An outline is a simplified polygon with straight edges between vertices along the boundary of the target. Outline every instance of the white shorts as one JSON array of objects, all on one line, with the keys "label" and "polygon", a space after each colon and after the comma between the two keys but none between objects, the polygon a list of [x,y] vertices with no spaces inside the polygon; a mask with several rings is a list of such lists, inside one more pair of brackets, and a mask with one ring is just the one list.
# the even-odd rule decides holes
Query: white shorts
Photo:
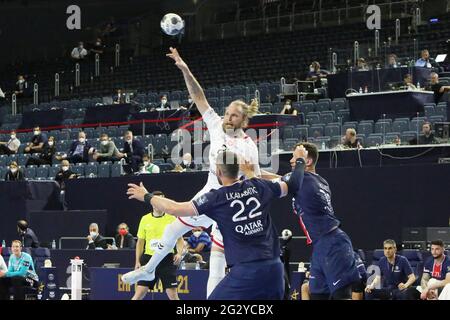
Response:
[{"label": "white shorts", "polygon": [[[219,229],[216,222],[212,219],[205,215],[198,215],[200,216],[184,217],[178,217],[178,220],[187,226],[192,228],[197,227],[210,228],[208,227],[213,226],[212,228],[211,237],[213,242],[220,247],[223,248],[223,239]],[[218,181],[216,175],[210,172],[208,178],[206,185],[192,198],[195,199],[204,194],[212,190],[219,189],[221,186]]]}]

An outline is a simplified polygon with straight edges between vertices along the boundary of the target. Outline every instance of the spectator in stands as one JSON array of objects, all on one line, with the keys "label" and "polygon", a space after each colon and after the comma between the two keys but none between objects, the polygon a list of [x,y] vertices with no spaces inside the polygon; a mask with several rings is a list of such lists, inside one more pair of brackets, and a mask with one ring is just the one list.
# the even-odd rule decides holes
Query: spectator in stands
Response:
[{"label": "spectator in stands", "polygon": [[27,161],[26,166],[33,165],[52,165],[53,157],[56,151],[55,140],[53,136],[49,136],[47,143],[45,143],[41,153],[37,156],[30,157]]},{"label": "spectator in stands", "polygon": [[[380,259],[378,265],[380,269],[381,275],[376,275],[372,283],[368,284],[365,289],[366,295],[366,299],[397,300],[414,300],[416,296],[416,291],[414,287],[411,287],[416,279],[412,268],[406,257],[396,254],[396,244],[394,240],[388,239],[383,242],[385,256]],[[381,289],[375,289],[375,286],[380,282],[381,276],[383,280]]]},{"label": "spectator in stands", "polygon": [[94,149],[86,139],[86,134],[81,130],[78,134],[78,140],[73,141],[69,150],[68,154],[56,156],[56,159],[59,161],[66,159],[71,163],[89,163],[89,156],[94,153]]},{"label": "spectator in stands", "polygon": [[356,70],[359,71],[368,71],[369,69],[369,68],[364,58],[359,58],[357,61],[357,65]]},{"label": "spectator in stands", "polygon": [[185,153],[182,158],[182,162],[180,164],[181,169],[184,171],[188,171],[197,170],[198,168],[198,167],[195,163],[192,158],[192,155],[189,153]]},{"label": "spectator in stands", "polygon": [[143,161],[143,157],[145,152],[145,148],[141,141],[134,138],[132,131],[126,131],[124,137],[123,153],[125,157],[126,161],[129,166],[125,169],[127,173],[131,173],[138,172],[139,168]]},{"label": "spectator in stands", "polygon": [[122,89],[117,89],[117,93],[114,97],[113,104],[125,104],[126,102],[126,97],[125,93],[123,93]]},{"label": "spectator in stands", "polygon": [[187,246],[188,252],[195,254],[195,253],[199,254],[203,252],[206,252],[211,250],[212,241],[209,235],[204,231],[203,231],[202,227],[197,227],[192,230],[192,234],[187,240]]},{"label": "spectator in stands", "polygon": [[5,176],[5,181],[23,181],[25,180],[23,172],[15,161],[14,161],[10,163],[9,168]]},{"label": "spectator in stands", "polygon": [[140,173],[143,174],[149,174],[156,173],[160,173],[160,168],[151,161],[153,161],[151,157],[149,155],[145,154],[142,159],[143,161],[143,165],[142,165]]},{"label": "spectator in stands", "polygon": [[309,81],[314,81],[319,80],[319,83],[321,78],[326,78],[328,74],[328,73],[326,70],[322,70],[320,65],[319,62],[315,61],[313,61],[309,67],[309,71],[306,78]]},{"label": "spectator in stands", "polygon": [[292,105],[292,104],[291,100],[287,99],[281,112],[280,113],[280,114],[293,115],[297,116],[297,111]]},{"label": "spectator in stands", "polygon": [[397,56],[394,54],[389,54],[388,57],[388,61],[387,68],[398,68],[400,66],[398,62],[397,61]]},{"label": "spectator in stands", "polygon": [[39,247],[39,242],[37,237],[34,231],[30,228],[29,227],[28,222],[25,220],[19,220],[17,223],[17,230],[19,238],[24,247],[28,247],[37,248]]},{"label": "spectator in stands", "polygon": [[16,136],[16,131],[12,130],[10,134],[10,139],[6,142],[0,142],[0,155],[3,154],[9,155],[13,154],[17,154],[19,148],[21,143],[19,139]]},{"label": "spectator in stands", "polygon": [[412,76],[409,74],[405,74],[403,80],[404,78],[404,86],[408,88],[408,89],[417,90],[417,87],[413,84],[412,80]]},{"label": "spectator in stands", "polygon": [[35,153],[39,153],[43,151],[43,148],[47,141],[47,137],[46,134],[42,133],[39,126],[36,126],[33,132],[34,134],[30,141],[27,145],[24,150],[24,153],[31,153],[29,154]]},{"label": "spectator in stands", "polygon": [[419,145],[433,144],[437,143],[437,141],[433,133],[432,132],[432,126],[430,122],[424,122],[422,125],[422,135],[419,136],[418,140],[417,142],[417,137],[413,138],[410,142],[411,146],[412,145],[420,144]]},{"label": "spectator in stands", "polygon": [[115,240],[117,248],[120,249],[126,248],[130,249],[134,249],[136,244],[136,242],[133,236],[129,231],[129,228],[126,223],[121,223],[117,228],[117,233],[115,237]]},{"label": "spectator in stands", "polygon": [[422,291],[420,297],[422,300],[428,299],[430,300],[438,298],[441,300],[450,300],[450,257],[445,255],[444,250],[445,248],[443,240],[435,240],[431,242],[431,254],[432,256],[427,259],[424,264],[424,268],[420,287]]},{"label": "spectator in stands", "polygon": [[415,66],[418,67],[432,68],[433,67],[439,67],[439,65],[431,58],[430,57],[429,51],[426,49],[425,49],[421,51],[421,58],[420,58],[415,62]]},{"label": "spectator in stands", "polygon": [[[434,96],[435,102],[437,105],[441,100],[443,96],[446,92],[450,91],[450,86],[446,86],[439,83],[439,77],[437,73],[433,72],[430,75],[430,90],[434,92]],[[449,99],[445,99],[443,100],[447,100]]]},{"label": "spectator in stands", "polygon": [[25,300],[25,288],[30,287],[37,288],[39,280],[34,267],[33,258],[28,253],[22,252],[22,244],[19,240],[15,240],[12,242],[11,249],[13,254],[10,257],[8,270],[5,272],[0,270],[0,300],[9,300],[9,292],[11,288],[14,300]]},{"label": "spectator in stands", "polygon": [[[167,226],[175,220],[176,218],[154,208],[154,211],[143,216],[140,221],[137,235],[138,239],[136,246],[135,269],[145,265],[151,258],[154,253],[156,248],[162,237]],[[178,300],[177,287],[178,287],[176,273],[177,266],[181,261],[182,254],[184,250],[184,243],[183,236],[177,239],[176,248],[176,255],[173,250],[166,256],[156,268],[156,278],[152,281],[138,281],[135,294],[131,300],[142,300],[147,294],[149,288],[153,288],[156,281],[161,280],[162,285],[165,290],[167,295],[170,300]],[[153,195],[164,197],[164,194],[160,191],[153,191]]]},{"label": "spectator in stands", "polygon": [[16,87],[14,93],[18,98],[20,97],[27,96],[29,91],[28,84],[23,75],[18,75],[18,79],[16,83]]},{"label": "spectator in stands", "polygon": [[95,151],[93,155],[93,159],[99,162],[106,161],[117,161],[124,157],[124,154],[119,151],[116,146],[114,142],[110,140],[107,134],[102,134],[100,138],[100,144],[101,142],[99,149]]},{"label": "spectator in stands", "polygon": [[362,148],[362,145],[360,139],[357,138],[356,130],[353,128],[348,128],[346,131],[345,135],[342,139],[342,143],[344,147],[351,148],[358,148],[358,149]]},{"label": "spectator in stands", "polygon": [[167,95],[162,95],[160,99],[160,103],[156,106],[156,110],[162,110],[171,109],[169,101],[168,103]]},{"label": "spectator in stands", "polygon": [[84,44],[83,42],[79,42],[77,47],[76,47],[72,50],[71,54],[72,60],[73,58],[75,62],[79,62],[83,60],[88,55],[88,51],[84,48]]},{"label": "spectator in stands", "polygon": [[70,165],[68,160],[63,160],[61,163],[61,167],[60,171],[56,174],[55,179],[55,180],[59,185],[61,190],[65,190],[65,182],[70,179],[74,179],[78,177],[78,175],[74,173],[74,172],[70,170]]},{"label": "spectator in stands", "polygon": [[89,51],[93,53],[93,55],[98,54],[101,56],[104,52],[105,47],[102,42],[102,39],[100,38],[96,38],[96,40],[93,45],[91,49]]},{"label": "spectator in stands", "polygon": [[98,248],[107,249],[110,247],[107,243],[105,239],[99,234],[99,228],[97,223],[91,223],[89,227],[89,235],[87,236],[88,244],[86,249],[96,249]]}]

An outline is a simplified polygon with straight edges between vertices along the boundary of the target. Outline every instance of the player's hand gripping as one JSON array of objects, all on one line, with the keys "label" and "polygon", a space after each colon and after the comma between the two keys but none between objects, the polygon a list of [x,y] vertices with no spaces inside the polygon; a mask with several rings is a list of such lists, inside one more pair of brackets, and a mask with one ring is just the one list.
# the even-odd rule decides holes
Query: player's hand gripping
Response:
[{"label": "player's hand gripping", "polygon": [[148,192],[146,188],[144,187],[142,182],[140,182],[140,185],[132,184],[133,183],[128,184],[129,189],[128,187],[127,194],[129,199],[135,199],[143,202],[144,201],[144,197]]},{"label": "player's hand gripping", "polygon": [[166,54],[167,57],[169,57],[175,61],[175,65],[182,71],[188,71],[189,69],[187,65],[182,59],[179,54],[176,48],[174,48],[170,47],[169,49],[171,53]]},{"label": "player's hand gripping", "polygon": [[254,166],[254,164],[253,164],[248,161],[244,161],[240,163],[240,170],[242,171],[246,178],[250,179],[254,177],[255,177]]},{"label": "player's hand gripping", "polygon": [[305,163],[308,155],[308,151],[301,145],[296,147],[293,154],[295,159],[296,160],[300,158],[304,159]]}]

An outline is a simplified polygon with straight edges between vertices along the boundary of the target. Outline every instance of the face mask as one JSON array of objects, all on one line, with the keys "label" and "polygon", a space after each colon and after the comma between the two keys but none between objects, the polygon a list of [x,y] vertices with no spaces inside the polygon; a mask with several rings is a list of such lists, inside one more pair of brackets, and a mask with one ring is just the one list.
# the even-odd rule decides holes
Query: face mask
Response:
[{"label": "face mask", "polygon": [[17,82],[22,83],[26,80],[22,79]]},{"label": "face mask", "polygon": [[149,164],[149,162],[148,161],[144,161],[144,163],[143,163],[146,168]]},{"label": "face mask", "polygon": [[189,161],[187,160],[183,160],[183,164],[186,165],[190,164],[189,163]]},{"label": "face mask", "polygon": [[192,99],[188,99],[188,102],[191,103],[194,101]]},{"label": "face mask", "polygon": [[16,168],[12,168],[9,170],[13,173],[16,173],[18,169]]},{"label": "face mask", "polygon": [[126,142],[130,144],[132,143],[132,139],[127,139]]},{"label": "face mask", "polygon": [[199,231],[195,231],[194,233],[193,231],[193,235],[198,238],[201,234],[203,232]]},{"label": "face mask", "polygon": [[63,170],[64,172],[68,170],[70,168],[67,166],[63,166],[62,168],[62,172]]},{"label": "face mask", "polygon": [[54,144],[54,142],[52,141],[48,141],[48,145],[51,146],[55,145]]},{"label": "face mask", "polygon": [[34,131],[34,135],[36,136],[40,134],[40,131]]},{"label": "face mask", "polygon": [[104,146],[108,145],[108,141],[101,141],[101,144]]},{"label": "face mask", "polygon": [[120,228],[119,233],[121,236],[124,236],[129,232],[125,229],[121,229]]},{"label": "face mask", "polygon": [[164,99],[160,101],[163,103],[161,104],[166,104],[167,102],[168,101]]},{"label": "face mask", "polygon": [[97,233],[93,231],[91,231],[90,234],[91,237],[94,238],[97,236]]},{"label": "face mask", "polygon": [[79,142],[82,143],[86,142],[85,141],[85,138],[79,138]]},{"label": "face mask", "polygon": [[291,105],[286,105],[287,106],[285,106],[287,110],[288,108],[288,111],[291,107]]},{"label": "face mask", "polygon": [[11,135],[11,139],[15,139],[16,137],[16,135]]},{"label": "face mask", "polygon": [[314,72],[316,70],[312,67],[310,67],[310,72]]}]

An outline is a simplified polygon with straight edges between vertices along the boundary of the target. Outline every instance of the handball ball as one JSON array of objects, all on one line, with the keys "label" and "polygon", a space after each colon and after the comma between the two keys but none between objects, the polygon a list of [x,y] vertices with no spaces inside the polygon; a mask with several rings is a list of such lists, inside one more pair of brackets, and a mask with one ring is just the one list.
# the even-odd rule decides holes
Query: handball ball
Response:
[{"label": "handball ball", "polygon": [[178,35],[184,28],[185,24],[184,20],[178,15],[173,13],[167,13],[162,19],[160,24],[161,26],[162,31],[166,34],[172,36]]},{"label": "handball ball", "polygon": [[289,229],[285,229],[283,230],[281,235],[283,240],[287,240],[288,238],[292,237],[292,233]]}]

